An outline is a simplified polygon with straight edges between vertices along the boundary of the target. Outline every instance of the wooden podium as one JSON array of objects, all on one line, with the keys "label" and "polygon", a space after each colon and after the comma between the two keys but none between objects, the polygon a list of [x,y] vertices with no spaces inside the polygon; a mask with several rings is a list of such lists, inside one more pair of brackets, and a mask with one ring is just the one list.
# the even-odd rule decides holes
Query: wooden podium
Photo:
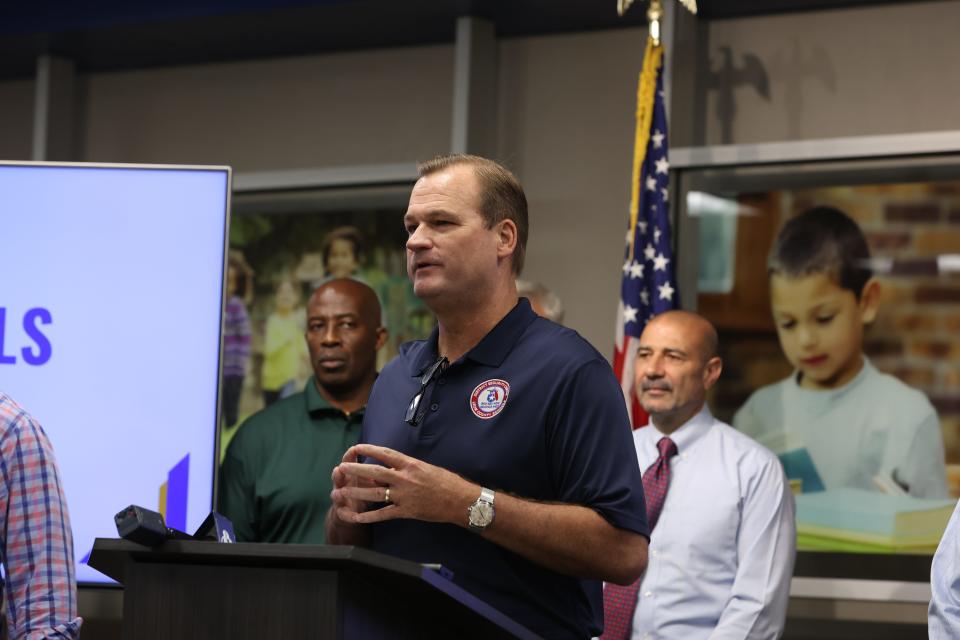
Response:
[{"label": "wooden podium", "polygon": [[221,544],[213,542],[172,540],[152,549],[122,539],[96,539],[88,564],[124,585],[122,635],[125,640],[181,640],[223,638],[232,640],[289,638],[330,639],[461,639],[535,638],[539,637],[454,584],[434,569],[360,548],[347,546],[258,544]]}]

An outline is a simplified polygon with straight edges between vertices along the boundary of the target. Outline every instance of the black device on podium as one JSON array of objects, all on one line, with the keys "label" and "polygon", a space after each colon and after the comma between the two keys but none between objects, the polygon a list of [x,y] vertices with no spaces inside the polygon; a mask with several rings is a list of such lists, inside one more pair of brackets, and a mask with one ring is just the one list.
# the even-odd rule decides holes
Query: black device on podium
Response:
[{"label": "black device on podium", "polygon": [[464,639],[535,638],[539,637],[470,594],[432,568],[356,547],[327,545],[217,544],[205,541],[168,539],[151,548],[126,540],[97,538],[88,564],[124,585],[123,639],[147,640],[228,638],[232,640],[258,640],[266,638],[367,639]]},{"label": "black device on podium", "polygon": [[166,526],[163,515],[157,512],[135,505],[131,505],[116,514],[114,518],[117,531],[121,538],[146,546],[156,546],[167,540],[179,539],[184,540],[211,540],[223,543],[234,543],[235,539],[232,524],[228,518],[214,511],[207,516],[192,536],[184,532]]}]

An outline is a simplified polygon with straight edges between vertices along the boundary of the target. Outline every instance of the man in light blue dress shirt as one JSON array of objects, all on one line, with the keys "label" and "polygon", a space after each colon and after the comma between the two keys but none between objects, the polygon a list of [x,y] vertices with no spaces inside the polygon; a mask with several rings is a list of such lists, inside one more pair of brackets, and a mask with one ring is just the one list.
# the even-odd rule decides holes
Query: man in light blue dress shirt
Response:
[{"label": "man in light blue dress shirt", "polygon": [[960,638],[960,503],[958,503],[941,540],[932,562],[931,579],[932,597],[929,608],[929,640],[952,640]]},{"label": "man in light blue dress shirt", "polygon": [[637,355],[636,382],[640,402],[651,417],[650,425],[633,432],[640,468],[645,471],[658,457],[657,442],[664,437],[672,438],[678,452],[670,461],[670,482],[658,522],[651,535],[648,567],[640,585],[631,634],[633,639],[656,638],[733,640],[777,638],[783,631],[796,546],[793,498],[778,459],[767,449],[713,417],[705,404],[706,392],[717,381],[723,365],[716,352],[718,334],[703,317],[683,311],[672,311],[655,317],[644,329]]}]

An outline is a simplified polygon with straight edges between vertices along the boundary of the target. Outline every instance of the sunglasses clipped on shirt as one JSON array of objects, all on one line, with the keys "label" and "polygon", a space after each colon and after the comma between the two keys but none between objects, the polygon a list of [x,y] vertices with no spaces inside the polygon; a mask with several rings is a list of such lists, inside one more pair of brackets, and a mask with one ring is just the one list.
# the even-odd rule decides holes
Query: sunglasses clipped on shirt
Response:
[{"label": "sunglasses clipped on shirt", "polygon": [[411,400],[407,408],[405,416],[405,421],[411,426],[417,427],[423,419],[426,412],[427,404],[422,401],[429,387],[439,376],[446,368],[449,362],[445,356],[441,356],[433,364],[428,367],[420,377],[420,386],[418,391]]}]

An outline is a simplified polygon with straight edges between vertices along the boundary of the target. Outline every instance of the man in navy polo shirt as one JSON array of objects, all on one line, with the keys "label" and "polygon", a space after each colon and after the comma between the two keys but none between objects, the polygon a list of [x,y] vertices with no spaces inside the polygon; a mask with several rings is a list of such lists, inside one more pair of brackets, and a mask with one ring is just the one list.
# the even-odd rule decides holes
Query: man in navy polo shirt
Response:
[{"label": "man in navy polo shirt", "polygon": [[327,520],[328,542],[359,545],[418,562],[440,562],[453,572],[455,582],[524,626],[545,637],[586,638],[602,630],[602,580],[627,585],[645,570],[648,533],[641,480],[621,390],[606,360],[579,335],[534,314],[526,299],[518,299],[515,280],[522,266],[527,233],[527,205],[522,189],[513,174],[490,160],[469,156],[448,156],[422,164],[406,214],[408,272],[416,293],[436,314],[439,326],[427,340],[408,343],[381,373],[368,402],[359,446],[351,447],[333,473],[333,505]]}]

